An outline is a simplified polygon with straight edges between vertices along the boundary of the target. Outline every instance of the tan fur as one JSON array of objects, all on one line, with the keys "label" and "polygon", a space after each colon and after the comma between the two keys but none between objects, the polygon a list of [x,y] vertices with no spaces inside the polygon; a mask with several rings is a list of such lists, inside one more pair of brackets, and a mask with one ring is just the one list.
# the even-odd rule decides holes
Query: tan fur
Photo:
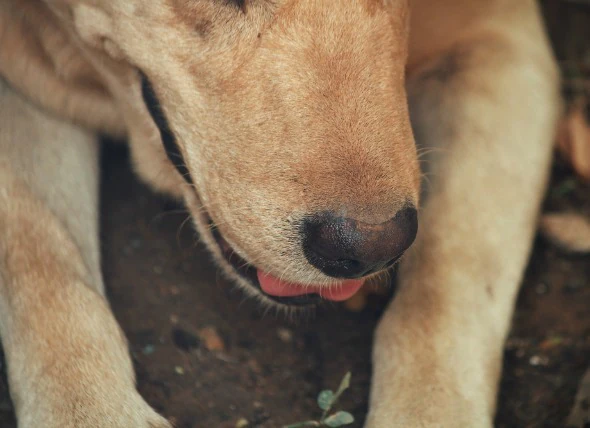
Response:
[{"label": "tan fur", "polygon": [[[192,212],[197,228],[227,274],[251,294],[264,301],[264,295],[247,284],[224,259],[207,226],[211,218],[237,254],[259,268],[291,281],[329,286],[335,282],[305,261],[296,225],[306,213],[331,210],[372,224],[383,222],[408,203],[419,205],[420,173],[414,135],[420,147],[433,149],[426,160],[431,183],[422,203],[419,238],[402,264],[400,291],[378,327],[374,357],[375,373],[367,427],[491,427],[502,351],[517,287],[526,261],[547,173],[553,129],[558,110],[557,72],[533,1],[485,0],[311,0],[248,0],[242,9],[228,2],[204,0],[4,0],[0,6],[0,74],[10,86],[0,83],[0,331],[8,357],[10,381],[21,427],[148,427],[165,425],[137,394],[123,338],[102,295],[96,224],[96,144],[91,132],[104,131],[128,137],[137,173],[156,189],[182,199]],[[150,78],[195,186],[187,184],[167,158],[159,134],[141,97],[140,71]]]}]

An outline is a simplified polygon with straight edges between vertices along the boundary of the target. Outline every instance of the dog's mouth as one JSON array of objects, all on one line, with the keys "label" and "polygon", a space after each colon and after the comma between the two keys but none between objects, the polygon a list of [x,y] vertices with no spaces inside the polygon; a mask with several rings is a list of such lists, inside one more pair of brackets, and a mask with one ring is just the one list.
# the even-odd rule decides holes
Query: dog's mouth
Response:
[{"label": "dog's mouth", "polygon": [[[214,249],[213,253],[219,254],[224,258],[227,265],[241,281],[256,289],[259,295],[280,305],[291,306],[304,306],[317,304],[320,300],[343,301],[353,296],[363,285],[365,279],[342,280],[330,285],[318,285],[302,284],[285,281],[264,271],[249,263],[237,254],[230,245],[223,237],[207,212],[202,212],[195,217],[198,229],[205,234],[207,243],[218,246],[219,253]],[[153,88],[146,75],[141,72],[142,95],[149,112],[160,132],[167,156],[178,172],[188,183],[190,188],[194,188],[190,174],[181,154],[168,122]],[[191,203],[185,200],[190,205],[195,204],[200,207],[199,198],[195,188],[194,192],[189,192]],[[209,223],[209,234],[201,227]],[[213,239],[209,239],[212,235]]]},{"label": "dog's mouth", "polygon": [[344,280],[337,284],[330,286],[325,286],[301,284],[285,281],[259,269],[246,261],[238,255],[223,237],[217,228],[213,226],[212,231],[216,242],[225,260],[241,278],[247,281],[249,285],[255,288],[267,298],[281,305],[292,306],[308,306],[317,305],[323,300],[338,302],[346,300],[356,294],[363,284],[365,279]]}]

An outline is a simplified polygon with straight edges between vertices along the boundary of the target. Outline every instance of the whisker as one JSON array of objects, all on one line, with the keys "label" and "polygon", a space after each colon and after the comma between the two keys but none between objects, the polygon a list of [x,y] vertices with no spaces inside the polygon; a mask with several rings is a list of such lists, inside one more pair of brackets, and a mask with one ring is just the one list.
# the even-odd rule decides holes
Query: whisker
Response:
[{"label": "whisker", "polygon": [[177,246],[180,247],[181,247],[180,237],[183,228],[192,218],[191,214],[189,212],[189,214],[185,219],[180,225],[178,229],[176,234],[176,238]]}]

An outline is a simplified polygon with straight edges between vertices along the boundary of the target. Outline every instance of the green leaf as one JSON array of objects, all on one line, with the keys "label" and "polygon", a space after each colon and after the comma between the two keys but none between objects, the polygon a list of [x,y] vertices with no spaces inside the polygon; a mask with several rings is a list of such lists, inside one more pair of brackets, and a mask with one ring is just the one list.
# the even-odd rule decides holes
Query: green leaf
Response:
[{"label": "green leaf", "polygon": [[325,390],[320,392],[317,399],[318,406],[323,410],[328,410],[331,406],[333,403],[334,399],[334,395],[333,391],[329,390]]},{"label": "green leaf", "polygon": [[283,427],[284,428],[294,428],[313,427],[320,427],[320,423],[316,421],[304,421],[306,422],[302,422],[290,425]]},{"label": "green leaf", "polygon": [[349,413],[344,411],[340,411],[325,419],[323,422],[325,425],[331,428],[342,427],[340,426],[348,425],[354,422],[354,417]]},{"label": "green leaf", "polygon": [[567,196],[577,189],[577,183],[576,179],[572,178],[567,178],[569,179],[564,180],[558,184],[553,186],[550,192],[550,196],[554,198],[559,198]]},{"label": "green leaf", "polygon": [[351,376],[351,372],[347,372],[343,378],[337,391],[333,400],[333,402],[335,402],[345,390],[349,388],[350,384]]}]

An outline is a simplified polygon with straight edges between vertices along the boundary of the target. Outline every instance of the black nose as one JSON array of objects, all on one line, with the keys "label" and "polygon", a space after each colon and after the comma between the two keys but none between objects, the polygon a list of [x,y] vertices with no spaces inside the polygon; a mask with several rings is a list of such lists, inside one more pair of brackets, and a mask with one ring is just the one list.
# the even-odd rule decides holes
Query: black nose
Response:
[{"label": "black nose", "polygon": [[323,213],[306,219],[302,227],[304,253],[309,263],[329,276],[339,278],[358,278],[391,266],[411,245],[415,239],[418,227],[417,212],[414,207],[402,209],[391,219],[383,223],[374,225],[365,223],[349,218],[338,217],[328,213]]}]

